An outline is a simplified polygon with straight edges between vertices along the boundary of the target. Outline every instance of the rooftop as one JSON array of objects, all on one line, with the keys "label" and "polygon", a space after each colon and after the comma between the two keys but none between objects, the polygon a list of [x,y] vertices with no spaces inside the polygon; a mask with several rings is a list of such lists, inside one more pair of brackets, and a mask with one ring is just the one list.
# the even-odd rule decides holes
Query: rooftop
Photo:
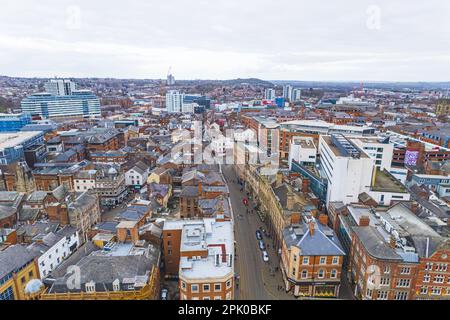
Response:
[{"label": "rooftop", "polygon": [[44,135],[41,131],[25,131],[27,132],[7,133],[1,133],[0,136],[0,150],[15,147],[22,144],[26,141],[34,138],[40,135]]},{"label": "rooftop", "polygon": [[407,193],[407,190],[405,186],[388,172],[385,170],[382,171],[377,168],[376,169],[376,174],[374,183],[372,187],[372,191],[390,192],[397,193]]}]

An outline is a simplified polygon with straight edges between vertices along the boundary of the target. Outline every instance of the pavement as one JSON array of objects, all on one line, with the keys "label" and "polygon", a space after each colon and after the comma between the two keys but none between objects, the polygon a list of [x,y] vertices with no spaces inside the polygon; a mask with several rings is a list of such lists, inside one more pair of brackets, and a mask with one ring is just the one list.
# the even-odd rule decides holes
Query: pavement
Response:
[{"label": "pavement", "polygon": [[283,285],[281,271],[275,272],[270,271],[276,267],[279,267],[279,259],[273,249],[272,240],[264,236],[264,241],[268,246],[267,251],[269,255],[269,262],[264,262],[262,258],[262,252],[259,248],[255,233],[260,227],[267,228],[261,221],[256,213],[247,212],[247,207],[243,205],[243,199],[248,197],[245,193],[241,191],[241,187],[237,182],[237,178],[233,166],[230,165],[226,166],[222,166],[223,173],[227,181],[230,192],[231,202],[234,214],[235,228],[235,237],[237,253],[235,264],[235,271],[240,278],[237,283],[235,299],[240,300],[291,300],[296,298],[292,295],[286,293],[283,288],[280,291],[278,287]]}]

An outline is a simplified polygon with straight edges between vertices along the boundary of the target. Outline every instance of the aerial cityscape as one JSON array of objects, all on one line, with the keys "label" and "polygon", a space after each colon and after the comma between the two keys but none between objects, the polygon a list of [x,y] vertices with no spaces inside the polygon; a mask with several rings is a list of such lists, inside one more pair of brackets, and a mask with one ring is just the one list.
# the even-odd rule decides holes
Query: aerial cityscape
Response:
[{"label": "aerial cityscape", "polygon": [[[66,53],[65,48],[52,52],[50,43],[36,47],[36,61],[14,61],[15,52],[21,48],[33,56],[31,44],[20,43],[20,28],[13,24],[9,33],[0,34],[0,49],[7,63],[0,65],[0,300],[184,300],[291,300],[295,303],[308,300],[450,300],[450,84],[448,59],[441,70],[430,64],[430,74],[413,59],[395,71],[386,71],[386,80],[373,73],[357,64],[347,76],[341,65],[327,75],[326,64],[317,66],[320,77],[309,76],[313,71],[288,64],[276,70],[267,62],[267,74],[250,66],[228,77],[228,70],[220,77],[213,73],[185,75],[196,65],[200,71],[215,67],[200,56],[183,65],[179,60],[172,65],[164,61],[146,78],[117,61],[117,77],[114,65],[100,62],[103,50],[67,52],[67,65],[50,57]],[[81,7],[69,7],[65,13],[89,19],[93,18]],[[68,22],[77,42],[84,25],[75,19]],[[362,15],[378,14],[365,5]],[[42,54],[49,51],[49,61],[41,61]],[[89,67],[77,67],[92,58]],[[380,4],[381,12],[394,14]],[[293,54],[289,59],[308,59]],[[236,8],[232,0],[225,9]],[[224,69],[218,56],[217,69]],[[15,6],[6,4],[6,14]],[[402,75],[400,68],[410,68]],[[220,32],[229,34],[223,25]],[[103,70],[111,68],[108,77]]]}]

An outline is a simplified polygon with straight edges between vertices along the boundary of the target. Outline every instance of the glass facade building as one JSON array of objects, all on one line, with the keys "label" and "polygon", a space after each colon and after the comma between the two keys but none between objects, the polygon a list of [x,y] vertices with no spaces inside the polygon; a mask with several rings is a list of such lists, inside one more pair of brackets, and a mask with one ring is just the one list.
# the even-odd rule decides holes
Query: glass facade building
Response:
[{"label": "glass facade building", "polygon": [[23,113],[19,113],[21,114],[0,114],[0,132],[15,132],[19,131],[25,126],[29,124],[31,124],[31,117],[29,114]]},{"label": "glass facade building", "polygon": [[100,101],[98,97],[89,90],[79,90],[77,91],[73,91],[71,95],[53,95],[49,93],[40,93],[34,94],[22,100],[21,106],[23,112],[27,113],[33,116],[40,116],[44,118],[73,117],[82,117],[87,118],[100,116]]},{"label": "glass facade building", "polygon": [[44,132],[37,132],[31,131],[29,132],[5,133],[0,133],[0,164],[5,165],[21,160],[25,160],[24,155],[24,150],[31,146],[44,144]]}]

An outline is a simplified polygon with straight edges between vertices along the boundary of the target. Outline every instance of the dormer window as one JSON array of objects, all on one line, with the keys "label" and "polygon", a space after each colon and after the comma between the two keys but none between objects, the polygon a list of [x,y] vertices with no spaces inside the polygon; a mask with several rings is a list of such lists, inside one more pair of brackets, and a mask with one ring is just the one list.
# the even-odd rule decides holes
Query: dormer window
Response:
[{"label": "dormer window", "polygon": [[85,284],[85,291],[89,293],[95,292],[95,282],[92,281]]},{"label": "dormer window", "polygon": [[113,291],[120,291],[120,283],[119,279],[117,279],[112,283],[113,285]]}]

